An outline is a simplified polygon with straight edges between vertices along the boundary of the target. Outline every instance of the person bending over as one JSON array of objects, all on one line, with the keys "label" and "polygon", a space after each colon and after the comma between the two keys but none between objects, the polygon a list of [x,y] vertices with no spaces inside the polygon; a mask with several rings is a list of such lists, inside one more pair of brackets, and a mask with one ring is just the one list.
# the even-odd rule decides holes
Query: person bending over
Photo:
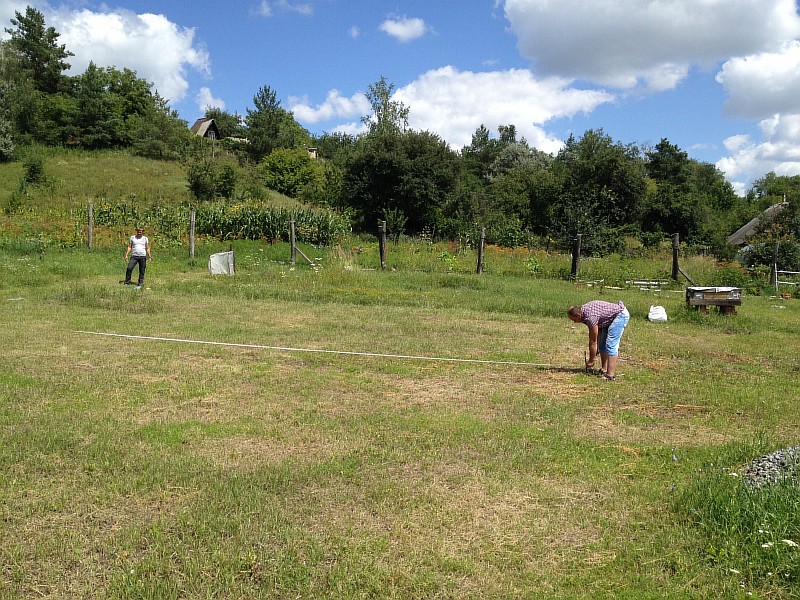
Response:
[{"label": "person bending over", "polygon": [[586,369],[593,368],[598,352],[601,358],[601,373],[608,380],[614,380],[618,357],[621,337],[629,321],[630,315],[623,302],[613,303],[597,300],[593,300],[581,306],[570,306],[567,312],[569,319],[576,323],[582,323],[588,326],[589,348],[588,357],[585,362]]}]

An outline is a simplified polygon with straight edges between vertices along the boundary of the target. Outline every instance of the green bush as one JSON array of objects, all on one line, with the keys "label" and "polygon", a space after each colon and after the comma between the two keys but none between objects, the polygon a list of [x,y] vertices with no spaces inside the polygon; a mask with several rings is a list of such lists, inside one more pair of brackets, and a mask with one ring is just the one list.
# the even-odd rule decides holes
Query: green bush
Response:
[{"label": "green bush", "polygon": [[30,184],[38,184],[43,182],[45,178],[44,167],[44,161],[41,155],[37,153],[31,153],[24,159],[23,164],[24,173],[23,178],[24,182]]},{"label": "green bush", "polygon": [[295,149],[281,148],[274,151],[264,158],[260,166],[260,173],[265,186],[290,197],[298,197],[303,188],[323,179],[322,169],[315,164],[305,149]]}]

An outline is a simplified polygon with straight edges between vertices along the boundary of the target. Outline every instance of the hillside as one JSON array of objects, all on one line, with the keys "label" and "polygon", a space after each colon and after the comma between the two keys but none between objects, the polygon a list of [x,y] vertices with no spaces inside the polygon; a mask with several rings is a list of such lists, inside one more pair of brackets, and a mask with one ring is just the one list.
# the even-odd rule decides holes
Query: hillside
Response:
[{"label": "hillside", "polygon": [[[187,206],[196,202],[189,191],[186,166],[178,161],[160,161],[134,156],[125,151],[92,151],[57,149],[36,149],[41,161],[43,176],[40,183],[25,183],[26,168],[32,161],[30,154],[15,162],[0,164],[0,238],[35,237],[69,246],[83,244],[88,205],[93,204],[96,230],[95,242],[100,245],[127,234],[133,220],[143,217],[144,221],[167,235],[174,234],[176,214],[185,213]],[[263,187],[259,181],[248,177],[246,170],[237,168],[236,200],[227,204],[233,205],[245,198],[257,200],[259,206],[294,209],[303,208],[298,201]]]},{"label": "hillside", "polygon": [[[39,185],[29,186],[25,206],[69,209],[70,203],[129,200],[148,203],[155,201],[178,203],[189,200],[185,167],[181,163],[172,161],[157,161],[135,156],[123,151],[93,151],[45,149],[39,151],[43,159],[45,182]],[[7,207],[24,174],[23,161],[0,164],[0,206]]]}]

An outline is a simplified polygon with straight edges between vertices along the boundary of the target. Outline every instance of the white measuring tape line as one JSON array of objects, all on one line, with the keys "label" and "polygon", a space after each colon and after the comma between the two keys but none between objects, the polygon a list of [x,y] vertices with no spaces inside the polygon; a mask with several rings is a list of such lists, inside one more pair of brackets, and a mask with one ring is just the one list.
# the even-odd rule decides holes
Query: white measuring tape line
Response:
[{"label": "white measuring tape line", "polygon": [[471,359],[420,356],[332,350],[299,348],[248,344],[185,339],[112,333],[85,331],[79,330],[74,333],[100,336],[157,341],[242,348],[296,352],[319,353],[358,356],[419,360],[448,362],[471,363],[503,365],[528,366],[546,368],[561,368],[554,365],[514,361],[502,361]]}]

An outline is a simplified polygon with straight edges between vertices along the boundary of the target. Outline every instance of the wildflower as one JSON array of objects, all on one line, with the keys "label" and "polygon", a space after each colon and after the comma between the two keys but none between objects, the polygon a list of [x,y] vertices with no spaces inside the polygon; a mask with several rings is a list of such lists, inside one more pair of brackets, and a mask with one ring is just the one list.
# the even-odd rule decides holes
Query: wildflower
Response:
[{"label": "wildflower", "polygon": [[740,574],[740,571],[734,568],[730,568],[729,571],[734,574]]},{"label": "wildflower", "polygon": [[769,548],[773,546],[775,544],[772,542],[767,542],[763,544],[760,546],[763,548]]},{"label": "wildflower", "polygon": [[798,543],[794,542],[793,540],[787,539],[783,539],[782,542],[788,546],[793,547],[798,547]]}]

